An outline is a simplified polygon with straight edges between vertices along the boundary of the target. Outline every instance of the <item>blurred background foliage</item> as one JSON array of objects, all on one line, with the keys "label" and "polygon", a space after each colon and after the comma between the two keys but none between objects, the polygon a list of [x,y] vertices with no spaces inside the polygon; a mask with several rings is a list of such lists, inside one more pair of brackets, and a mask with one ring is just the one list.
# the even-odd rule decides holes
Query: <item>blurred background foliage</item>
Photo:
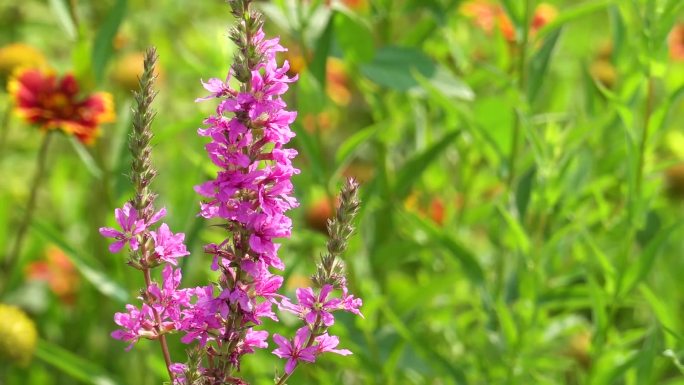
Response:
[{"label": "blurred background foliage", "polygon": [[[684,384],[684,295],[680,287],[684,273],[684,112],[684,25],[684,3],[678,0],[393,0],[275,0],[256,3],[267,17],[268,35],[279,35],[289,51],[284,55],[300,78],[289,94],[289,106],[300,113],[294,127],[301,171],[294,181],[301,206],[294,211],[294,237],[283,245],[287,294],[306,283],[325,242],[324,226],[342,178],[353,175],[362,182],[363,209],[347,259],[351,290],[364,299],[364,319],[343,318],[333,329],[353,357],[323,357],[316,366],[302,366],[291,384]],[[125,266],[125,256],[111,256],[96,229],[113,223],[111,212],[131,197],[127,144],[132,96],[146,46],[157,45],[160,56],[154,162],[160,172],[155,185],[173,230],[185,231],[192,256],[184,259],[184,286],[198,285],[212,278],[201,246],[222,236],[196,217],[199,199],[192,187],[214,173],[195,131],[214,106],[193,101],[204,94],[199,79],[225,77],[233,52],[226,33],[232,21],[223,1],[76,0],[0,1],[0,79],[4,88],[11,71],[19,65],[41,66],[75,74],[85,92],[100,90],[114,94],[117,122],[103,126],[95,144],[88,147],[62,134],[53,141],[28,238],[15,267],[0,273],[0,384],[153,384],[162,382],[166,368],[155,344],[146,340],[126,354],[124,344],[108,337],[115,327],[111,316],[142,287],[142,278]],[[0,246],[8,250],[25,210],[42,133],[15,116],[10,98],[4,90],[0,94]],[[282,363],[266,350],[246,358],[242,372],[256,384],[268,384]],[[295,330],[296,320],[285,317],[273,330]],[[182,360],[184,347],[174,340],[172,357]]]}]

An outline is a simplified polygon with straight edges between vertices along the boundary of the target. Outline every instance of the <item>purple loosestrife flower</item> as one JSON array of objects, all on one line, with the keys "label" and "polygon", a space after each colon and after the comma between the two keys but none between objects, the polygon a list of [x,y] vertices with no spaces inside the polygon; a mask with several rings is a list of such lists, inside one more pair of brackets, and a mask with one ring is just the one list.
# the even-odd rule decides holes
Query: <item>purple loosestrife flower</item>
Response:
[{"label": "purple loosestrife flower", "polygon": [[327,334],[329,333],[325,333],[315,338],[316,345],[315,346],[317,355],[321,354],[325,352],[329,352],[345,356],[353,353],[346,349],[335,349],[339,343],[339,338],[336,336],[331,336]]},{"label": "purple loosestrife flower", "polygon": [[163,223],[158,229],[157,231],[151,231],[150,235],[153,240],[155,245],[154,249],[155,253],[155,257],[162,261],[169,263],[175,266],[177,263],[177,258],[189,255],[189,254],[183,242],[185,236],[183,233],[173,234],[169,229],[167,224]]},{"label": "purple loosestrife flower", "polygon": [[221,219],[228,234],[222,242],[205,246],[205,252],[213,256],[211,269],[220,272],[217,290],[211,287],[197,288],[193,293],[193,306],[183,312],[183,343],[198,340],[212,360],[229,361],[228,372],[215,372],[211,375],[229,382],[235,380],[232,372],[239,369],[240,357],[259,348],[267,348],[268,331],[252,329],[266,318],[278,321],[272,307],[282,297],[277,293],[283,282],[283,278],[274,274],[269,269],[284,270],[284,265],[278,255],[279,244],[275,240],[290,237],[292,223],[286,212],[298,205],[290,178],[299,172],[291,163],[297,151],[285,147],[294,136],[289,126],[297,114],[288,110],[281,97],[296,78],[287,77],[289,63],[277,64],[276,54],[285,50],[277,39],[265,39],[260,14],[249,10],[250,0],[230,0],[229,4],[238,23],[230,34],[238,49],[234,63],[225,80],[214,78],[202,83],[209,94],[196,101],[219,99],[215,114],[204,120],[204,128],[198,130],[198,134],[210,140],[205,146],[209,159],[219,168],[215,178],[195,187],[196,192],[204,197],[199,214],[206,219]]},{"label": "purple loosestrife flower", "polygon": [[316,348],[311,346],[307,347],[307,342],[310,337],[310,331],[307,327],[303,327],[297,330],[295,337],[291,341],[280,335],[276,334],[273,335],[273,339],[279,347],[272,352],[279,357],[287,360],[285,367],[285,371],[288,375],[292,373],[298,361],[315,362],[316,356]]},{"label": "purple loosestrife flower", "polygon": [[190,299],[191,293],[186,289],[178,290],[182,277],[180,269],[174,270],[170,265],[166,265],[162,271],[163,283],[161,289],[155,281],[147,289],[148,297],[146,302],[157,311],[163,321],[168,320],[164,329],[167,330],[171,328],[178,329],[181,327],[181,314],[184,309],[190,307]]},{"label": "purple loosestrife flower", "polygon": [[297,288],[296,293],[299,304],[297,305],[292,304],[288,299],[283,299],[281,308],[290,311],[299,316],[309,324],[314,324],[318,320],[328,327],[334,324],[334,318],[332,314],[333,311],[341,309],[342,300],[338,298],[326,299],[333,289],[332,285],[324,285],[317,297],[312,288]]},{"label": "purple loosestrife flower", "polygon": [[135,306],[128,304],[126,307],[127,313],[116,313],[114,316],[115,323],[123,328],[110,333],[113,338],[131,343],[125,350],[130,350],[140,337],[144,329],[143,323],[145,316],[144,312],[150,308],[143,306],[143,311],[141,311]]},{"label": "purple loosestrife flower", "polygon": [[[157,58],[156,51],[152,48],[146,52],[143,73],[139,80],[140,90],[134,94],[136,102],[133,108],[133,130],[130,136],[129,147],[132,157],[130,178],[134,188],[134,197],[120,209],[115,209],[115,217],[123,231],[101,227],[100,232],[103,236],[115,238],[116,242],[110,246],[110,251],[119,252],[126,243],[130,243],[129,265],[142,272],[145,282],[145,287],[138,298],[142,301],[140,308],[130,304],[126,305],[127,312],[114,314],[114,322],[122,328],[112,333],[112,337],[131,343],[127,350],[142,337],[159,341],[171,384],[180,384],[185,377],[176,378],[183,368],[173,364],[166,339],[166,335],[184,326],[184,314],[191,305],[192,290],[178,289],[181,281],[181,271],[173,269],[170,265],[176,265],[176,259],[188,255],[187,249],[183,243],[184,234],[173,234],[165,223],[154,229],[150,228],[166,214],[165,208],[154,214],[154,201],[157,195],[149,189],[156,172],[151,164],[151,142],[152,136],[151,125],[155,112],[150,108],[156,94],[152,86],[155,78],[154,69]],[[161,286],[152,279],[152,269],[166,263],[170,264],[163,268]]]},{"label": "purple loosestrife flower", "polygon": [[[339,338],[328,334],[328,328],[334,324],[334,311],[343,310],[362,316],[359,309],[362,304],[361,300],[348,293],[347,281],[343,269],[343,264],[339,257],[346,248],[348,239],[353,232],[352,221],[358,210],[358,184],[350,178],[342,189],[336,215],[327,225],[329,238],[327,245],[327,254],[321,256],[321,261],[312,280],[316,288],[300,288],[296,290],[298,303],[294,304],[287,298],[282,299],[279,304],[280,309],[294,313],[303,320],[305,325],[297,331],[295,338],[290,341],[281,336],[273,337],[280,348],[272,352],[280,357],[288,359],[285,366],[285,373],[276,379],[276,385],[283,385],[291,375],[300,360],[312,362],[301,357],[300,351],[313,349],[313,359],[325,352],[348,355],[352,352],[346,349],[336,349],[339,344]],[[302,343],[302,336],[306,332],[306,342]]]},{"label": "purple loosestrife flower", "polygon": [[166,214],[165,208],[153,215],[150,220],[146,222],[138,217],[138,212],[129,201],[123,207],[115,209],[115,217],[117,222],[121,227],[122,231],[107,227],[103,227],[99,229],[100,234],[109,238],[115,238],[116,242],[110,245],[109,250],[113,253],[118,253],[128,242],[132,250],[138,250],[139,244],[137,235],[145,231],[147,227],[156,222]]},{"label": "purple loosestrife flower", "polygon": [[191,306],[190,303],[191,291],[187,289],[177,290],[181,280],[181,270],[173,270],[172,266],[166,265],[162,273],[163,281],[161,289],[155,281],[149,285],[140,298],[143,302],[142,307],[139,309],[133,305],[126,305],[127,313],[116,313],[114,318],[116,323],[123,328],[111,333],[113,338],[132,343],[127,349],[128,351],[140,337],[152,339],[158,338],[161,334],[180,329],[182,325],[182,315],[185,309]]}]

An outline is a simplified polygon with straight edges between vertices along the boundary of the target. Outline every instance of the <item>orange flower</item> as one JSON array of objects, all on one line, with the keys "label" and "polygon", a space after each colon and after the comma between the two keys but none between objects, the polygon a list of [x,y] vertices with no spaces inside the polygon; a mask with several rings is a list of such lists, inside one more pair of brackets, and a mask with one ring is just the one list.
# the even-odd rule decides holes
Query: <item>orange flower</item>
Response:
[{"label": "orange flower", "polygon": [[331,57],[327,58],[326,77],[326,92],[333,102],[341,106],[345,106],[349,104],[352,96],[348,86],[348,80],[343,61],[337,58]]},{"label": "orange flower", "polygon": [[365,8],[367,4],[366,0],[343,0],[343,3],[350,8],[356,10],[363,9]]},{"label": "orange flower", "polygon": [[332,219],[335,210],[334,205],[330,198],[325,197],[317,200],[307,207],[306,212],[306,222],[309,228],[322,232],[323,234],[327,234],[327,223],[329,219]]},{"label": "orange flower", "polygon": [[498,22],[498,19],[503,12],[501,7],[486,0],[475,0],[464,3],[461,8],[461,11],[464,15],[472,20],[478,28],[482,29],[485,33],[491,33]]},{"label": "orange flower", "polygon": [[54,246],[50,246],[46,251],[46,259],[33,262],[27,266],[26,271],[27,279],[47,282],[51,290],[64,302],[68,304],[73,304],[79,283],[79,276],[75,269],[75,267],[62,250]]},{"label": "orange flower", "polygon": [[[473,0],[466,3],[462,6],[461,11],[464,15],[472,19],[476,26],[487,33],[491,33],[496,25],[506,40],[510,42],[515,42],[516,38],[516,34],[515,27],[502,7],[487,0]],[[530,24],[530,35],[533,36],[543,27],[556,18],[558,12],[554,6],[546,3],[541,3],[536,8]]]},{"label": "orange flower", "polygon": [[668,43],[669,41],[669,50],[671,58],[678,61],[684,61],[684,24],[679,24],[674,27],[669,36]]},{"label": "orange flower", "polygon": [[431,219],[436,224],[440,226],[444,226],[446,206],[442,198],[435,196],[431,197],[421,192],[413,191],[404,201],[404,206],[407,210],[417,214],[422,217]]},{"label": "orange flower", "polygon": [[74,76],[69,74],[59,79],[51,72],[46,72],[36,69],[26,69],[17,71],[7,86],[14,103],[16,113],[23,117],[29,123],[37,125],[43,130],[61,129],[64,133],[74,135],[83,143],[90,144],[94,142],[100,124],[114,121],[113,103],[111,95],[107,93],[96,93],[82,99],[78,98],[79,86]]},{"label": "orange flower", "polygon": [[532,34],[536,34],[538,31],[556,18],[558,13],[557,9],[553,6],[546,3],[542,3],[537,6],[531,22],[531,30]]}]

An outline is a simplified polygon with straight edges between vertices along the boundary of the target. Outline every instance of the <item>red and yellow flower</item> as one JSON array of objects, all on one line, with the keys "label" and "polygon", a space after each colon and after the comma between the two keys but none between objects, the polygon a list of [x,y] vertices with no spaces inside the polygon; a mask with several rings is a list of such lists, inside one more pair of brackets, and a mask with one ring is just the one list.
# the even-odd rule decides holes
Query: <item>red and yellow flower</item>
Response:
[{"label": "red and yellow flower", "polygon": [[16,72],[8,84],[8,89],[14,103],[15,112],[29,123],[39,126],[43,131],[60,130],[67,134],[76,136],[82,143],[91,144],[97,136],[100,124],[114,121],[115,117],[112,96],[107,93],[95,93],[88,96],[80,97],[78,83],[72,74],[68,74],[59,79],[54,73],[37,69],[24,69]]}]

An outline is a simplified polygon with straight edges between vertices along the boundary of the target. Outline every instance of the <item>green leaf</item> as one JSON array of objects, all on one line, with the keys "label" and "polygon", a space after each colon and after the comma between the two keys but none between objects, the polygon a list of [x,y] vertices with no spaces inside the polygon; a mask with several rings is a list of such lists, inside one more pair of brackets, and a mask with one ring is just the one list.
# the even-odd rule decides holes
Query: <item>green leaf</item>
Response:
[{"label": "green leaf", "polygon": [[397,179],[393,188],[397,198],[404,199],[409,193],[413,184],[418,180],[427,167],[437,160],[442,153],[450,146],[459,135],[460,131],[452,131],[444,136],[438,141],[406,162],[403,167],[399,170]]},{"label": "green leaf", "polygon": [[586,1],[580,4],[562,9],[554,20],[547,24],[538,31],[537,38],[544,38],[567,23],[581,18],[590,14],[601,10],[614,4],[618,4],[619,0],[593,0],[589,1]]},{"label": "green leaf", "polygon": [[524,11],[522,7],[516,6],[524,3],[523,1],[509,0],[501,0],[501,4],[506,15],[511,20],[515,27],[521,27],[523,16],[522,14]]},{"label": "green leaf", "polygon": [[379,126],[377,125],[372,125],[356,132],[344,141],[339,147],[336,153],[335,158],[337,164],[341,165],[345,164],[361,145],[365,143],[374,136],[378,132]]},{"label": "green leaf", "polygon": [[445,97],[470,101],[474,100],[475,96],[474,91],[463,81],[442,65],[438,65],[431,77],[427,78],[423,76],[418,72],[414,70],[414,76],[422,87],[418,89],[420,95],[423,90],[428,91],[437,92]]},{"label": "green leaf", "polygon": [[668,308],[663,299],[656,295],[647,285],[642,283],[638,286],[639,291],[646,300],[650,306],[659,323],[666,329],[678,334],[681,329],[675,315],[678,311],[676,309]]},{"label": "green leaf", "polygon": [[670,236],[680,225],[673,225],[668,228],[659,232],[649,243],[634,263],[630,263],[623,277],[620,293],[622,295],[628,295],[647,275],[650,272],[656,257],[664,245],[666,241]]},{"label": "green leaf", "polygon": [[367,62],[372,60],[375,49],[373,41],[373,36],[368,25],[362,22],[359,17],[352,13],[343,12],[339,12],[336,17],[335,24],[335,37],[341,48],[344,53],[344,58],[351,62]]},{"label": "green leaf", "polygon": [[108,14],[102,26],[98,31],[93,44],[92,57],[92,62],[95,79],[99,84],[103,79],[106,66],[112,54],[113,48],[113,41],[126,12],[127,4],[127,0],[118,0]]},{"label": "green leaf", "polygon": [[386,301],[382,302],[381,309],[386,318],[399,335],[418,351],[437,364],[450,374],[458,385],[467,383],[463,370],[441,354],[428,340],[415,338],[416,334],[392,309]]},{"label": "green leaf", "polygon": [[431,223],[410,212],[405,212],[404,215],[409,221],[411,228],[416,228],[421,230],[428,234],[430,240],[434,243],[449,251],[450,255],[459,263],[470,281],[477,286],[484,284],[484,271],[476,257],[472,252],[458,241],[452,237],[443,230]]},{"label": "green leaf", "polygon": [[338,12],[333,12],[330,16],[325,29],[317,41],[315,49],[314,57],[310,65],[310,72],[318,82],[323,90],[325,90],[326,84],[326,75],[327,59],[329,55],[332,42],[333,33],[335,28],[335,19]]},{"label": "green leaf", "polygon": [[519,217],[523,219],[525,218],[527,208],[531,197],[534,180],[536,173],[536,167],[533,166],[525,173],[519,182],[516,191],[515,195],[516,205],[518,212]]},{"label": "green leaf", "polygon": [[559,28],[544,40],[543,44],[533,56],[528,67],[528,78],[529,80],[527,92],[528,100],[532,103],[536,98],[546,76],[551,56],[557,43],[563,29]]},{"label": "green leaf", "polygon": [[519,248],[524,254],[528,254],[530,250],[531,246],[531,242],[522,225],[519,220],[501,206],[497,206],[499,212],[502,216],[510,229],[516,244]]},{"label": "green leaf", "polygon": [[292,126],[293,131],[296,133],[295,140],[298,149],[301,149],[304,155],[308,159],[310,170],[315,180],[321,185],[325,185],[326,177],[326,164],[319,145],[314,137],[308,132],[296,121]]},{"label": "green leaf", "polygon": [[49,0],[50,7],[62,26],[67,35],[71,40],[75,40],[77,36],[76,32],[76,28],[74,23],[69,12],[68,7],[65,0]]},{"label": "green leaf", "polygon": [[435,65],[430,58],[418,49],[393,46],[386,46],[377,50],[372,62],[361,65],[361,72],[371,80],[379,85],[392,89],[402,91],[406,91],[418,85],[417,81],[414,77],[412,71],[416,71],[425,77],[429,78],[435,73],[436,69]]},{"label": "green leaf", "polygon": [[508,304],[501,299],[496,302],[496,310],[495,314],[497,315],[501,331],[505,339],[508,346],[512,348],[517,343],[519,334],[517,325],[514,319]]},{"label": "green leaf", "polygon": [[100,367],[56,345],[41,339],[42,340],[38,340],[35,354],[37,358],[79,381],[87,384],[98,385],[119,385],[120,383],[114,379]]},{"label": "green leaf", "polygon": [[103,173],[101,169],[97,164],[97,163],[90,153],[83,144],[76,139],[72,136],[70,136],[69,141],[83,163],[86,168],[95,178],[100,179],[102,178]]},{"label": "green leaf", "polygon": [[278,26],[279,29],[290,32],[294,31],[293,21],[288,16],[280,7],[275,4],[269,3],[264,3],[258,2],[256,4],[261,12],[265,15],[269,22],[269,23],[273,23]]},{"label": "green leaf", "polygon": [[104,295],[125,304],[128,299],[127,291],[123,287],[113,280],[106,274],[90,266],[82,255],[63,238],[59,232],[47,224],[36,218],[34,218],[31,224],[36,233],[46,240],[53,243],[65,252],[66,255],[86,279],[99,291]]}]

